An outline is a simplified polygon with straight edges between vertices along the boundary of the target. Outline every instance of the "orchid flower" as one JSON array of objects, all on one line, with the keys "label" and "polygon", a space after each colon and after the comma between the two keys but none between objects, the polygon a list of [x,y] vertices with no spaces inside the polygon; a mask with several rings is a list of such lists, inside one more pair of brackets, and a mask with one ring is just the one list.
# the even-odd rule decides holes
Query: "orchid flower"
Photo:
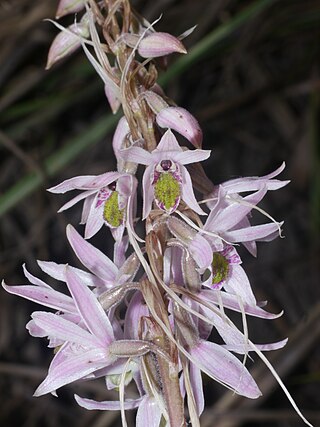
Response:
[{"label": "orchid flower", "polygon": [[118,172],[108,172],[101,175],[95,176],[79,176],[66,180],[59,184],[47,190],[53,193],[65,193],[72,190],[82,190],[82,193],[72,199],[60,208],[58,212],[61,212],[73,206],[79,201],[84,200],[81,223],[86,224],[85,231],[85,238],[88,239],[95,235],[105,223],[111,230],[116,240],[122,237],[127,218],[130,222],[133,198],[136,190],[136,178],[129,174],[122,174]]},{"label": "orchid flower", "polygon": [[162,137],[156,149],[151,152],[151,153],[139,147],[133,147],[123,150],[120,155],[125,160],[142,164],[147,166],[143,178],[143,220],[149,215],[153,200],[159,208],[169,214],[177,209],[181,200],[183,200],[189,208],[201,215],[205,215],[205,213],[198,204],[195,198],[192,186],[191,178],[189,173],[184,165],[204,160],[208,158],[210,154],[210,150],[182,150],[173,134],[169,128]]}]

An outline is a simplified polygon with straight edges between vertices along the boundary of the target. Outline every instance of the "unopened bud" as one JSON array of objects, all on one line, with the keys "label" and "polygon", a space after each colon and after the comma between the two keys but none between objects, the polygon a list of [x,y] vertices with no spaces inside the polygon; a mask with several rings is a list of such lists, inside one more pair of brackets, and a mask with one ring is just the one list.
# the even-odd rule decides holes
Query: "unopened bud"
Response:
[{"label": "unopened bud", "polygon": [[56,14],[56,19],[58,19],[68,14],[79,12],[85,7],[85,1],[83,0],[60,0]]},{"label": "unopened bud", "polygon": [[203,136],[202,131],[197,120],[188,111],[183,108],[179,107],[169,107],[163,109],[158,113],[156,117],[156,121],[159,126],[163,128],[169,128],[175,130],[187,139],[197,148],[201,148]]},{"label": "unopened bud", "polygon": [[89,38],[89,31],[88,24],[86,20],[82,20],[80,23],[76,23],[70,26],[66,29],[62,31],[57,35],[53,41],[49,50],[46,68],[47,69],[51,68],[51,66],[63,58],[73,53],[77,49],[81,46],[81,38]]},{"label": "unopened bud", "polygon": [[141,96],[147,103],[151,110],[156,114],[157,114],[161,111],[166,108],[168,108],[168,104],[167,103],[163,98],[163,97],[154,92],[150,90],[142,93]]},{"label": "unopened bud", "polygon": [[104,91],[107,99],[108,101],[113,114],[116,114],[121,104],[121,102],[119,99],[119,92],[114,86],[114,84],[107,82],[104,87]]},{"label": "unopened bud", "polygon": [[180,53],[187,53],[185,48],[181,41],[177,38],[167,33],[161,32],[155,32],[142,39],[139,44],[138,49],[138,53],[144,58],[152,58],[164,56],[175,52]]},{"label": "unopened bud", "polygon": [[169,216],[167,220],[167,224],[170,231],[175,237],[183,243],[187,245],[192,241],[195,236],[196,236],[197,232],[195,231],[185,223],[177,218],[172,216]]}]

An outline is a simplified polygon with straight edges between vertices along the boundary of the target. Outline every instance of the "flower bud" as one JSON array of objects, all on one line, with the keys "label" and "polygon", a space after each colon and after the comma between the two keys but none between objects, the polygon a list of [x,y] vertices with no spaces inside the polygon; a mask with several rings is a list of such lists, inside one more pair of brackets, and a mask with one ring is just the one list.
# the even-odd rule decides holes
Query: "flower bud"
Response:
[{"label": "flower bud", "polygon": [[164,109],[169,107],[167,103],[163,98],[163,97],[154,92],[150,90],[142,93],[141,96],[147,103],[148,105],[155,114],[157,114]]},{"label": "flower bud", "polygon": [[182,135],[187,139],[197,148],[202,148],[202,140],[203,138],[202,131],[197,120],[186,110],[180,107],[169,107],[163,109],[158,113],[156,117],[156,121],[159,126],[163,128],[168,128],[172,129],[176,131]]},{"label": "flower bud", "polygon": [[167,33],[161,32],[155,32],[142,39],[139,44],[138,49],[138,53],[144,58],[152,58],[164,56],[175,52],[180,53],[187,53],[185,48],[179,39]]},{"label": "flower bud", "polygon": [[53,41],[49,50],[46,68],[47,69],[51,68],[51,66],[63,58],[73,53],[77,49],[81,46],[81,38],[89,38],[89,30],[87,20],[82,19],[81,23],[76,23],[70,26],[66,29],[62,31],[57,35]]},{"label": "flower bud", "polygon": [[121,102],[119,99],[119,92],[112,83],[106,82],[104,88],[105,95],[108,101],[113,114],[116,114],[121,104]]},{"label": "flower bud", "polygon": [[85,1],[83,0],[60,0],[56,14],[56,19],[58,19],[68,14],[79,12],[85,7]]}]

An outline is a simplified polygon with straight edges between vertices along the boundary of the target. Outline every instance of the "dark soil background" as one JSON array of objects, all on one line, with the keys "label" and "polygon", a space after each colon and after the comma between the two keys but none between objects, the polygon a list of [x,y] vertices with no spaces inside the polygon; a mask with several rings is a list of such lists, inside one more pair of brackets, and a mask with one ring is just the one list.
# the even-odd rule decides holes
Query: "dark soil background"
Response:
[{"label": "dark soil background", "polygon": [[[284,161],[288,165],[281,178],[291,180],[290,185],[276,192],[269,192],[262,206],[278,220],[285,220],[284,238],[259,246],[258,260],[242,252],[244,264],[258,300],[269,300],[269,311],[285,311],[283,317],[274,321],[250,321],[251,340],[261,343],[289,337],[289,344],[283,349],[268,355],[301,409],[315,426],[320,425],[320,323],[319,280],[320,98],[320,0],[137,0],[132,3],[141,14],[152,20],[164,14],[156,29],[177,34],[198,23],[197,29],[184,43],[190,49],[213,33],[215,37],[195,60],[179,69],[178,55],[171,58],[166,89],[169,96],[196,116],[204,130],[204,148],[213,150],[212,158],[204,166],[215,184],[232,177],[268,174]],[[32,273],[46,280],[37,267],[35,259],[76,263],[65,237],[66,223],[79,224],[81,205],[57,216],[56,211],[69,197],[48,194],[45,189],[70,177],[83,174],[98,174],[115,168],[111,147],[112,129],[109,125],[110,114],[101,83],[80,51],[48,71],[44,71],[47,52],[57,30],[43,18],[54,18],[57,2],[53,0],[0,0],[0,217],[0,275],[9,284],[26,284],[21,265],[25,262]],[[119,414],[86,411],[78,407],[71,396],[75,392],[102,400],[109,398],[101,383],[87,383],[66,387],[60,391],[58,399],[50,396],[33,398],[32,393],[44,377],[52,355],[45,341],[30,337],[24,327],[37,305],[0,291],[0,426],[25,427],[103,427],[119,425]],[[235,396],[205,378],[207,408],[202,417],[201,426],[228,427],[292,427],[303,425],[272,376],[254,356],[253,372],[264,394],[261,399],[251,401]],[[111,238],[102,233],[94,241],[109,254]],[[65,26],[73,22],[73,16],[61,20]],[[134,412],[127,419],[133,425]]]}]

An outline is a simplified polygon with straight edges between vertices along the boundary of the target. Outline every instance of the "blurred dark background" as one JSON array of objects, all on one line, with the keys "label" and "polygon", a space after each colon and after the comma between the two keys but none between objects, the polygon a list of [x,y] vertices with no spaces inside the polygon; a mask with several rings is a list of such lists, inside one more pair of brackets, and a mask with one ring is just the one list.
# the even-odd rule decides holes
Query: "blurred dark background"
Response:
[{"label": "blurred dark background", "polygon": [[[285,310],[284,317],[274,321],[249,321],[252,340],[260,344],[289,336],[289,346],[268,356],[282,377],[299,406],[315,426],[320,424],[320,310],[319,295],[320,151],[319,147],[320,89],[319,55],[320,51],[320,0],[157,0],[134,0],[133,5],[150,21],[164,14],[156,29],[179,34],[198,23],[197,29],[184,41],[191,53],[189,62],[176,56],[169,59],[169,72],[164,76],[167,94],[197,117],[204,131],[204,148],[213,150],[212,159],[204,165],[214,184],[233,177],[268,174],[284,161],[288,164],[281,178],[291,180],[290,185],[276,192],[270,192],[261,206],[278,220],[285,220],[284,238],[259,246],[257,261],[243,252],[244,265],[258,299],[269,301],[268,310],[275,312]],[[112,129],[109,109],[103,94],[102,84],[80,51],[48,71],[44,71],[48,49],[57,31],[45,18],[54,18],[57,1],[0,0],[0,190],[0,275],[9,284],[26,284],[21,265],[24,261],[32,273],[47,280],[37,267],[35,259],[76,263],[65,237],[66,223],[79,224],[81,205],[57,216],[56,211],[69,197],[50,195],[45,189],[70,177],[83,174],[97,174],[116,168],[111,147]],[[103,400],[108,398],[102,383],[70,386],[61,391],[59,400],[49,396],[33,398],[32,393],[44,377],[52,355],[44,340],[31,338],[24,327],[37,305],[7,294],[0,290],[0,425],[25,427],[52,426],[102,427],[118,425],[118,413],[102,413],[86,411],[78,407],[72,397],[74,391]],[[294,427],[302,425],[280,388],[255,356],[252,368],[264,395],[261,399],[250,401],[234,396],[205,378],[207,408],[200,425],[217,427],[256,426]],[[111,240],[102,235],[92,240],[109,254]],[[65,26],[73,23],[73,16],[60,20]],[[132,425],[134,413],[128,418]]]}]

